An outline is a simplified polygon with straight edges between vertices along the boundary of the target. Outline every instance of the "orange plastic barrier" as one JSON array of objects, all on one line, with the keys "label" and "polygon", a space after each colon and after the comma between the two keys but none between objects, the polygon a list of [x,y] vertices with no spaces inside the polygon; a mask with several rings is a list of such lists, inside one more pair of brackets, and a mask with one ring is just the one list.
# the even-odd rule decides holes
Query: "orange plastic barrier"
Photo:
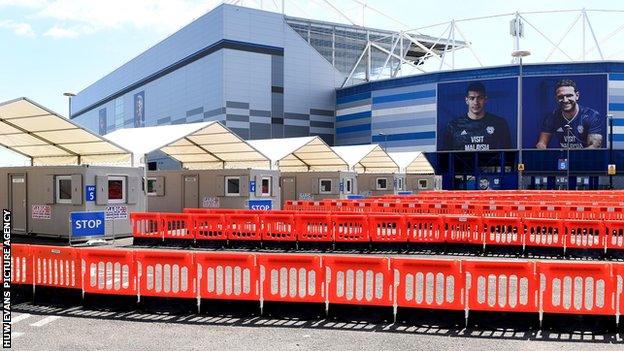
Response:
[{"label": "orange plastic barrier", "polygon": [[381,213],[399,213],[402,207],[400,203],[389,201],[378,201],[373,204],[373,211]]},{"label": "orange plastic barrier", "polygon": [[446,225],[447,229],[445,237],[446,237],[446,242],[451,243],[462,243],[483,245],[484,239],[483,231],[481,229],[481,218],[474,216],[465,216],[449,215],[444,217],[444,221]]},{"label": "orange plastic barrier", "polygon": [[468,309],[482,311],[517,312],[539,312],[538,301],[538,281],[534,262],[498,261],[468,261],[463,264],[466,275]]},{"label": "orange plastic barrier", "polygon": [[80,255],[85,264],[82,272],[83,288],[86,293],[124,295],[137,295],[137,283],[136,268],[134,258],[134,252],[131,250],[117,249],[80,249]]},{"label": "orange plastic barrier", "polygon": [[38,286],[43,286],[78,289],[82,289],[82,285],[81,264],[79,252],[75,249],[71,247],[31,245],[31,253],[34,260],[34,283]]},{"label": "orange plastic barrier", "polygon": [[293,215],[285,214],[274,214],[269,213],[260,215],[261,227],[261,240],[271,241],[292,242],[297,241],[297,233],[295,229],[295,221]]},{"label": "orange plastic barrier", "polygon": [[134,212],[130,214],[133,237],[138,238],[162,239],[162,234],[159,229],[160,221],[160,213]]},{"label": "orange plastic barrier", "polygon": [[369,233],[372,242],[388,242],[403,243],[407,242],[406,233],[405,217],[397,214],[373,214],[368,215]]},{"label": "orange plastic barrier", "polygon": [[591,219],[599,219],[598,215],[592,206],[578,205],[571,205],[566,208],[564,207],[561,218],[590,220]]},{"label": "orange plastic barrier", "polygon": [[18,284],[29,285],[33,284],[33,258],[30,245],[22,244],[11,244],[11,284]]},{"label": "orange plastic barrier", "polygon": [[195,252],[195,261],[198,269],[197,275],[200,297],[206,299],[237,300],[248,300],[255,301],[260,300],[258,267],[255,262],[255,255],[247,253],[198,252]]},{"label": "orange plastic barrier", "polygon": [[530,217],[539,218],[565,218],[564,213],[567,217],[567,211],[565,211],[565,207],[561,205],[554,205],[551,204],[547,205],[541,205],[534,209]]},{"label": "orange plastic barrier", "polygon": [[240,240],[249,241],[259,241],[261,237],[260,225],[258,215],[252,214],[232,214],[225,216],[225,218],[227,225],[227,235],[229,240],[242,241]]},{"label": "orange plastic barrier", "polygon": [[325,302],[325,293],[323,288],[325,280],[324,270],[319,256],[313,255],[292,255],[270,254],[259,254],[257,257],[259,265],[264,272],[261,276],[262,296],[263,300],[267,301],[300,302],[306,302],[321,303]]},{"label": "orange plastic barrier", "polygon": [[350,211],[350,212],[357,213],[367,213],[372,212],[373,204],[374,203],[361,201],[353,200],[349,202],[347,206]]},{"label": "orange plastic barrier", "polygon": [[524,230],[521,219],[517,218],[491,217],[482,217],[482,225],[484,232],[485,245],[495,245],[524,246],[524,235],[523,230]]},{"label": "orange plastic barrier", "polygon": [[305,242],[333,242],[333,225],[330,214],[297,214],[295,218],[297,237],[298,241]]},{"label": "orange plastic barrier", "polygon": [[464,304],[465,276],[462,272],[460,260],[435,260],[404,258],[391,258],[391,266],[395,276],[396,300],[396,305],[402,307],[459,310],[464,310]]},{"label": "orange plastic barrier", "polygon": [[226,228],[227,228],[224,215],[220,214],[194,214],[191,216],[192,220],[192,230],[194,238],[199,241],[206,241],[219,240],[223,241],[227,240],[227,233]]},{"label": "orange plastic barrier", "polygon": [[424,204],[416,202],[405,202],[401,204],[401,209],[402,213],[407,214],[422,214],[426,213],[426,209],[424,205]]},{"label": "orange plastic barrier", "polygon": [[532,214],[535,206],[522,204],[513,204],[508,207],[508,212],[507,217],[513,217],[520,218],[531,217]]},{"label": "orange plastic barrier", "polygon": [[527,246],[548,247],[559,248],[563,247],[565,238],[565,229],[562,220],[557,219],[539,218],[524,218],[523,221],[525,237],[525,245]]},{"label": "orange plastic barrier", "polygon": [[428,215],[405,215],[406,229],[406,238],[409,243],[441,243],[445,241],[445,235],[444,222],[442,216]]},{"label": "orange plastic barrier", "polygon": [[349,242],[357,242],[361,243],[370,241],[369,229],[366,215],[344,214],[332,215],[332,220],[334,224],[334,239],[336,243]]},{"label": "orange plastic barrier", "polygon": [[210,213],[210,209],[206,208],[184,208],[182,212],[182,213],[191,214],[205,214]]},{"label": "orange plastic barrier", "polygon": [[194,236],[192,222],[191,217],[193,215],[185,214],[161,213],[160,216],[162,226],[161,231],[162,237],[165,239],[180,239],[193,240]]},{"label": "orange plastic barrier", "polygon": [[595,212],[596,210],[597,219],[608,220],[624,220],[624,207],[610,206],[598,206],[593,208]]},{"label": "orange plastic barrier", "polygon": [[391,272],[389,268],[389,258],[373,257],[339,256],[335,256],[325,256],[324,260],[324,265],[330,269],[329,283],[327,287],[329,303],[386,306],[393,306],[393,280]]},{"label": "orange plastic barrier", "polygon": [[161,297],[192,298],[196,297],[196,268],[194,264],[194,253],[190,251],[154,250],[136,250],[135,257],[139,271],[139,295],[144,296]]},{"label": "orange plastic barrier", "polygon": [[606,236],[604,223],[599,220],[568,219],[564,221],[566,233],[565,247],[568,248],[591,249],[599,249],[606,250]]},{"label": "orange plastic barrier", "polygon": [[[606,234],[606,238],[605,238],[607,250],[624,250],[624,221],[616,220],[608,220],[604,222]],[[624,305],[622,311],[624,313]]]},{"label": "orange plastic barrier", "polygon": [[495,204],[481,204],[479,210],[481,215],[485,217],[510,217],[510,206],[501,205]]},{"label": "orange plastic barrier", "polygon": [[538,270],[545,284],[542,288],[541,301],[543,312],[550,313],[579,314],[606,315],[615,315],[615,280],[612,275],[611,264],[597,263],[539,262]]},{"label": "orange plastic barrier", "polygon": [[612,263],[611,266],[613,271],[615,288],[616,288],[615,292],[616,312],[619,319],[624,313],[624,263]]}]

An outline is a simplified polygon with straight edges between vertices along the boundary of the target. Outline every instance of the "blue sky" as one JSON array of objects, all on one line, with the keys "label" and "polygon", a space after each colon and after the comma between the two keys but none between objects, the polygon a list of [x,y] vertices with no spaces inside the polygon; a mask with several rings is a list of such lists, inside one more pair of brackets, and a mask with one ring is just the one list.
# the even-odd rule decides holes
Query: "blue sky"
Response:
[{"label": "blue sky", "polygon": [[[67,99],[62,92],[78,92],[220,3],[222,1],[122,0],[96,1],[78,0],[0,0],[0,101],[26,96],[63,115],[67,116]],[[617,9],[617,3],[609,1],[469,1],[393,1],[371,0],[367,1],[335,0],[335,6],[357,23],[379,28],[402,29],[416,28],[457,19],[520,11],[575,9]],[[459,22],[458,26],[463,34],[470,40],[484,65],[508,64],[512,43],[507,29],[510,16],[488,20]],[[573,30],[562,42],[562,47],[569,47],[571,51],[579,49],[580,25],[571,26],[578,13],[526,16],[556,42],[570,26]],[[348,23],[344,18],[321,1],[287,0],[285,6],[287,14],[330,21]],[[624,23],[624,12],[589,14],[598,39],[607,37]],[[523,48],[530,48],[534,53],[526,62],[542,62],[553,47],[527,26],[527,38],[523,40]],[[612,59],[624,59],[624,52],[620,47],[624,34],[619,32],[609,39],[614,45],[604,44],[604,55]],[[276,11],[281,5],[281,0],[237,1],[246,6]],[[479,63],[467,49],[456,57],[456,67],[474,67]],[[446,25],[424,29],[423,33],[436,36],[442,35]],[[428,70],[435,70],[440,63],[432,61]],[[566,60],[558,51],[551,58]],[[595,49],[586,59],[598,58]],[[0,149],[0,164],[7,160]],[[371,7],[366,9],[363,16],[361,2]],[[386,13],[388,17],[377,14],[376,10]]]}]

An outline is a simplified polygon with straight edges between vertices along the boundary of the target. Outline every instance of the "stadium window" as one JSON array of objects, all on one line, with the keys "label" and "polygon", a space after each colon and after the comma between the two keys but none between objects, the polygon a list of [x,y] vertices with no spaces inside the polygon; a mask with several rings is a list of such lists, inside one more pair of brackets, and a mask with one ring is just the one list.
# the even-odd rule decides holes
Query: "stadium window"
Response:
[{"label": "stadium window", "polygon": [[125,183],[126,183],[125,177],[117,176],[108,176],[108,203],[125,203],[126,199]]},{"label": "stadium window", "polygon": [[56,203],[71,203],[72,191],[72,187],[71,176],[56,176]]},{"label": "stadium window", "polygon": [[351,178],[347,178],[345,181],[345,194],[352,194],[352,180]]}]

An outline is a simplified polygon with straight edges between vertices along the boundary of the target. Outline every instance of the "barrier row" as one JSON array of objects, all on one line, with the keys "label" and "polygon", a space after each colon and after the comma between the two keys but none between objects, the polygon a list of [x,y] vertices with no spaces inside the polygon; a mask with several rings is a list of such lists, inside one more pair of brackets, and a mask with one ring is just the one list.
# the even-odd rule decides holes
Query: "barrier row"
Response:
[{"label": "barrier row", "polygon": [[[329,200],[320,201],[285,201],[284,210],[289,211],[344,213],[390,213],[413,214],[455,214],[481,216],[508,217],[556,218],[567,219],[587,219],[624,220],[624,203],[615,203],[609,204],[601,203],[569,204],[551,203],[547,204],[529,203],[499,203],[457,202],[449,201],[445,203],[426,201],[415,202],[397,201]],[[193,209],[184,209],[192,214]]]},{"label": "barrier row", "polygon": [[562,190],[507,190],[485,191],[476,191],[470,190],[468,191],[455,190],[451,191],[424,191],[420,192],[416,195],[389,195],[373,196],[374,199],[420,199],[425,198],[438,200],[455,199],[468,200],[470,201],[480,199],[492,200],[503,199],[510,199],[522,201],[532,200],[545,201],[614,201],[619,202],[624,201],[624,191],[620,190],[579,191],[574,190],[570,191]]},{"label": "barrier row", "polygon": [[569,249],[624,250],[624,221],[533,218],[515,218],[443,215],[353,214],[290,214],[278,212],[258,213],[234,213],[229,214],[201,213],[131,213],[131,220],[134,239],[154,239],[158,241],[170,241],[183,240],[199,242],[216,241],[288,242],[349,243],[391,243],[395,244],[410,243],[418,244],[437,243],[479,245],[484,247],[495,246],[540,247]]},{"label": "barrier row", "polygon": [[624,303],[622,284],[624,277],[624,263],[497,261],[374,257],[368,256],[281,254],[143,250],[12,245],[12,284],[78,289],[84,293],[93,294],[136,296],[138,301],[144,296],[206,300],[234,300],[259,301],[261,307],[264,301],[379,306],[416,308],[452,310],[604,315],[617,317],[622,314]]}]

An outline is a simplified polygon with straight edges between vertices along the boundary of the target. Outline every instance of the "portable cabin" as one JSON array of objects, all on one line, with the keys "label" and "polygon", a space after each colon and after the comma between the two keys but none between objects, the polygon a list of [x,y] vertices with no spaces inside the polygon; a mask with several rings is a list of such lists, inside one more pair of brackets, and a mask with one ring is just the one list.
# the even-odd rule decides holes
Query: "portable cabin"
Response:
[{"label": "portable cabin", "polygon": [[148,159],[147,155],[156,152],[162,153],[179,163],[179,169],[149,171],[146,176],[147,180],[148,210],[154,212],[180,212],[185,208],[226,208],[245,209],[254,204],[262,204],[262,208],[280,209],[279,171],[270,169],[270,160],[219,122],[208,122],[139,128],[121,129],[106,135],[108,139],[117,142],[132,151],[137,156]]},{"label": "portable cabin", "polygon": [[287,200],[305,200],[342,199],[351,194],[357,194],[357,180],[355,172],[349,171],[348,164],[337,154],[318,136],[276,139],[250,140],[248,143],[271,159],[272,167],[279,169],[281,173],[280,187],[282,204]]},{"label": "portable cabin", "polygon": [[61,238],[70,238],[70,226],[69,217],[72,212],[97,211],[105,212],[106,236],[122,237],[131,235],[129,212],[145,210],[145,200],[141,181],[144,169],[132,167],[132,157],[130,152],[122,147],[78,126],[71,121],[26,98],[21,98],[0,103],[0,145],[29,158],[30,166],[0,167],[0,206],[12,210],[12,233]]},{"label": "portable cabin", "polygon": [[389,154],[399,166],[401,171],[405,173],[405,191],[416,193],[426,190],[441,190],[442,180],[441,175],[436,175],[434,169],[427,159],[424,153],[419,151],[415,151],[413,152],[390,152]]},{"label": "portable cabin", "polygon": [[332,148],[335,152],[348,162],[350,170],[357,172],[358,194],[366,196],[374,196],[379,195],[394,194],[404,189],[405,178],[405,174],[399,173],[399,167],[391,157],[377,144],[370,144],[368,145],[336,146]]}]

